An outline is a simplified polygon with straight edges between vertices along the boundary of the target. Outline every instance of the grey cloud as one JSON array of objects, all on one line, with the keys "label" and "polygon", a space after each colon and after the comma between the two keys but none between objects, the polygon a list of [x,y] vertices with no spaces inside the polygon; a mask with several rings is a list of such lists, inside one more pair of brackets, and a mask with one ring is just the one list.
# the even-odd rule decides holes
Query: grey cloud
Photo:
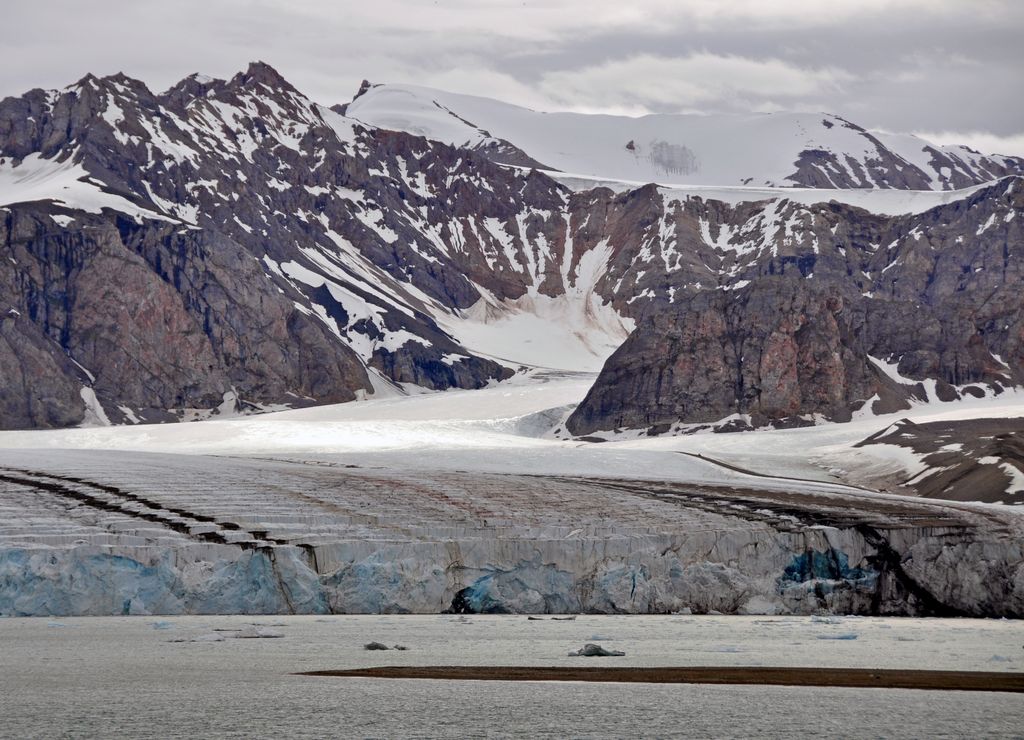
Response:
[{"label": "grey cloud", "polygon": [[492,96],[536,108],[642,112],[807,109],[832,111],[866,126],[898,131],[964,132],[979,140],[1019,147],[1024,128],[1024,96],[1019,95],[1020,70],[1024,69],[1024,3],[1002,0],[833,0],[827,3],[774,0],[587,2],[579,0],[385,0],[333,3],[304,0],[182,0],[175,2],[96,0],[90,2],[8,0],[0,27],[0,95],[18,94],[32,87],[62,87],[87,73],[108,74],[121,70],[160,90],[194,70],[227,77],[255,58],[267,60],[308,95],[327,103],[348,100],[362,79],[439,85],[455,91]]}]

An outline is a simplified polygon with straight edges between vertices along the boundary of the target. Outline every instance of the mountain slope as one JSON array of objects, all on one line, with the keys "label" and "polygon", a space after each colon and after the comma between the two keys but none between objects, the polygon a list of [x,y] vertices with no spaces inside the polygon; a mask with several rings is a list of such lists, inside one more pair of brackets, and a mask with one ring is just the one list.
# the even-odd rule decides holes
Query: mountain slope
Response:
[{"label": "mountain slope", "polygon": [[[502,225],[528,209],[511,202],[527,180],[482,161],[472,163],[453,150],[405,135],[367,130],[310,103],[266,65],[257,64],[229,81],[184,80],[162,96],[153,94],[141,83],[121,76],[99,79],[89,76],[63,92],[36,91],[0,104],[3,201],[8,204],[5,246],[13,250],[21,241],[42,266],[12,259],[6,265],[10,319],[35,323],[54,341],[53,351],[68,354],[85,367],[74,381],[95,386],[109,417],[153,419],[152,408],[210,408],[228,392],[255,403],[344,400],[360,390],[388,388],[383,379],[372,386],[359,361],[393,380],[432,388],[476,386],[511,373],[495,362],[473,356],[437,326],[430,314],[462,310],[480,301],[482,289],[499,300],[526,292],[514,252],[503,243]],[[110,224],[151,269],[136,291],[108,291],[132,305],[154,291],[178,293],[173,302],[190,315],[172,333],[200,335],[199,343],[183,353],[207,369],[234,367],[234,375],[211,374],[200,386],[173,372],[156,393],[129,393],[107,353],[78,358],[91,317],[73,311],[76,295],[98,292],[80,271],[81,254],[58,257],[65,241]],[[226,252],[250,273],[246,282],[284,306],[276,352],[239,341],[272,321],[258,305],[242,311],[230,342],[220,342],[221,326],[245,302],[216,289],[205,277],[190,286],[181,279],[209,255]],[[494,229],[473,235],[474,250],[448,255],[452,236],[448,219],[470,213],[495,219]],[[269,364],[272,375],[293,364],[285,382],[270,386],[247,374],[253,362]],[[122,347],[127,336],[148,332],[110,320],[104,342]],[[531,193],[534,204],[562,205],[558,186],[547,180]],[[440,206],[460,193],[472,194],[476,204],[453,214]],[[345,368],[323,385],[304,377],[335,363]],[[151,363],[157,368],[175,367],[173,342],[150,336],[170,353]],[[6,419],[7,425],[38,424],[46,414]],[[55,302],[65,309],[60,321],[51,320],[48,309]],[[35,218],[37,224],[21,235],[22,221]],[[66,409],[56,417],[74,418]],[[122,405],[134,411],[117,415]]]},{"label": "mountain slope", "polygon": [[[572,190],[536,170],[498,165],[494,147],[463,148],[358,122],[354,104],[339,113],[311,102],[266,64],[255,63],[228,81],[191,76],[160,94],[125,76],[83,79],[62,91],[36,91],[0,102],[0,308],[0,365],[8,379],[0,396],[0,424],[7,428],[180,419],[450,387],[478,388],[510,376],[521,365],[596,371],[633,331],[569,426],[574,432],[714,421],[738,412],[755,424],[818,414],[839,420],[877,398],[887,410],[921,397],[918,381],[946,399],[965,392],[988,393],[1021,381],[1019,270],[1019,177],[954,192],[726,187]],[[840,353],[825,373],[802,373],[787,362],[774,369],[732,371],[738,345],[761,346],[766,336],[779,346]],[[629,380],[644,384],[663,359],[644,342],[717,321],[697,333],[714,352],[695,349],[688,338],[671,349],[687,368],[626,398],[609,386],[630,356]],[[862,338],[833,347],[825,339],[836,327],[805,322],[804,314],[826,317],[840,304],[858,319],[850,331]],[[870,357],[897,367],[907,383],[886,375]],[[671,400],[678,394],[707,398],[699,404]],[[920,326],[901,318],[919,312]]]},{"label": "mountain slope", "polygon": [[728,205],[678,197],[666,208],[679,243],[693,244],[692,281],[669,293],[670,306],[646,319],[608,361],[594,387],[567,423],[575,435],[620,428],[647,428],[662,433],[678,422],[709,423],[732,417],[737,428],[776,423],[804,425],[821,418],[845,422],[856,412],[888,413],[914,402],[949,401],[967,395],[978,396],[1024,382],[1024,260],[1024,178],[1007,178],[959,200],[917,214],[879,215],[836,203],[807,206],[782,199],[761,204]]},{"label": "mountain slope", "polygon": [[962,146],[937,146],[913,136],[872,133],[840,117],[824,114],[784,113],[745,116],[651,115],[640,117],[538,112],[490,99],[456,94],[412,85],[364,85],[354,100],[344,108],[346,115],[371,125],[413,133],[480,152],[499,162],[535,166],[577,175],[614,180],[702,185],[800,186],[822,188],[958,189],[1024,171],[1024,159],[997,155],[986,156]]}]

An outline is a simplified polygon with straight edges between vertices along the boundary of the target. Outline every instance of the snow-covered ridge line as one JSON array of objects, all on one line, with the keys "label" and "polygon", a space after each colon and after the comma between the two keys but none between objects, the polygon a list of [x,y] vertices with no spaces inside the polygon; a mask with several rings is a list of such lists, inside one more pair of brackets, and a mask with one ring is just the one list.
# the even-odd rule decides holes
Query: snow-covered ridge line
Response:
[{"label": "snow-covered ridge line", "polygon": [[860,188],[949,190],[993,180],[1003,175],[1024,172],[1024,159],[999,155],[985,156],[964,146],[936,146],[916,136],[870,132],[838,116],[821,113],[784,113],[749,115],[652,115],[637,117],[535,111],[494,100],[404,84],[366,85],[346,108],[347,114],[367,124],[413,133],[494,156],[496,161],[511,161],[508,150],[550,169],[613,181],[654,182],[688,182],[698,185],[801,185],[830,189]]},{"label": "snow-covered ridge line", "polygon": [[[1009,175],[992,181],[957,189],[945,190],[845,189],[828,189],[797,187],[775,187],[740,185],[730,186],[699,185],[661,181],[653,182],[668,200],[698,198],[735,205],[760,201],[785,199],[803,205],[811,205],[835,202],[853,206],[881,215],[919,214],[938,206],[966,199],[983,190],[1003,182],[1009,183],[1019,179],[1021,175]],[[600,187],[608,188],[616,192],[627,192],[653,183],[610,179],[543,169],[544,174],[578,192]]]}]

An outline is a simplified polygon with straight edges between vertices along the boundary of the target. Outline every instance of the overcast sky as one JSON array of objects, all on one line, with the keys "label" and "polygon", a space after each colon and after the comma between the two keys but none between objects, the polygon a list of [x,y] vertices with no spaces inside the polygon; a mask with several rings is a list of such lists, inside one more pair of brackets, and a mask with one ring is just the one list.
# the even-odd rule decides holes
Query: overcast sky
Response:
[{"label": "overcast sky", "polygon": [[990,153],[1024,154],[1024,0],[543,0],[339,0],[4,0],[0,18],[0,97],[38,87],[63,87],[89,72],[102,75],[122,71],[159,91],[193,71],[227,78],[257,58],[270,63],[303,92],[321,103],[347,102],[365,77],[375,82],[407,82],[498,98],[537,109],[619,113],[808,110],[834,112],[868,128],[923,133],[939,143],[964,142]]}]

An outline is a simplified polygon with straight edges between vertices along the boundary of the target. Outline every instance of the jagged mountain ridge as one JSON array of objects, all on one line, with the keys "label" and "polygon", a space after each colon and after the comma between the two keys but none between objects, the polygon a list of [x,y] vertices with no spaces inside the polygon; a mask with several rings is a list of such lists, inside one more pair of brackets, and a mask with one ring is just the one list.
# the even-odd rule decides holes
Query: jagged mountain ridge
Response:
[{"label": "jagged mountain ridge", "polygon": [[983,154],[963,146],[938,146],[916,136],[871,132],[843,118],[830,114],[782,113],[752,115],[723,115],[663,114],[635,117],[536,111],[487,98],[452,93],[419,86],[364,83],[353,102],[339,109],[359,121],[384,128],[406,131],[478,151],[498,162],[558,171],[593,179],[704,185],[931,190],[961,189],[1012,174],[1024,174],[1024,158]]},{"label": "jagged mountain ridge", "polygon": [[[42,268],[26,275],[11,256],[9,321],[31,335],[37,327],[74,358],[79,349],[79,322],[71,313],[75,295],[97,292],[82,266],[93,254],[59,259],[64,276],[49,275],[45,269],[73,234],[97,228],[94,216],[71,216],[98,203],[135,216],[128,220],[109,211],[99,220],[117,221],[119,248],[143,257],[160,282],[173,284],[191,317],[179,329],[207,334],[217,363],[194,347],[183,353],[160,341],[153,350],[172,350],[152,364],[164,370],[184,354],[193,355],[196,366],[157,381],[184,391],[159,394],[157,404],[143,394],[124,394],[126,378],[86,369],[62,385],[60,408],[75,404],[71,386],[97,378],[96,389],[109,417],[122,405],[151,415],[158,408],[209,407],[220,403],[221,392],[236,387],[250,402],[279,403],[311,397],[317,401],[346,400],[375,387],[358,366],[359,359],[396,380],[428,387],[472,386],[510,375],[509,369],[466,352],[434,323],[424,304],[442,312],[467,308],[480,300],[479,278],[494,301],[525,292],[509,261],[515,255],[483,228],[483,251],[451,258],[435,230],[449,214],[436,215],[439,199],[426,199],[424,187],[440,187],[447,202],[457,202],[460,190],[485,200],[488,192],[465,181],[487,177],[496,224],[508,220],[513,209],[498,200],[527,185],[541,183],[532,203],[562,202],[558,185],[505,173],[484,160],[469,163],[455,151],[410,136],[367,130],[310,103],[268,66],[257,64],[229,81],[184,80],[160,97],[129,77],[86,78],[62,93],[35,92],[3,102],[2,149],[15,196],[44,180],[55,180],[50,194],[36,189],[31,194],[61,197],[72,210],[39,202],[5,209],[5,242],[13,249],[20,241]],[[257,348],[238,346],[240,358],[218,341],[219,309],[204,305],[210,286],[206,270],[198,290],[182,289],[181,277],[204,253],[202,242],[214,235],[219,242],[215,252],[236,251],[265,292],[285,292],[288,330],[276,332],[279,354],[313,352],[327,359],[291,368],[279,384],[241,372],[197,385],[190,371],[222,365],[248,369],[246,358],[266,354]],[[349,367],[322,387],[309,379],[334,361]],[[50,417],[32,411],[31,424],[62,423],[75,415]],[[399,182],[389,175],[404,165],[406,157],[420,165]],[[122,345],[141,332],[130,327],[112,343]],[[83,192],[80,176],[98,185]],[[221,309],[238,303],[233,295]]]},{"label": "jagged mountain ridge", "polygon": [[[600,187],[576,193],[541,173],[498,166],[491,151],[466,149],[368,125],[312,103],[267,65],[256,64],[228,81],[189,76],[162,95],[125,76],[87,77],[62,92],[35,91],[0,102],[0,236],[10,259],[0,263],[0,299],[9,305],[0,326],[0,365],[8,378],[0,404],[3,426],[62,426],[92,417],[131,422],[179,419],[185,410],[341,401],[407,384],[428,388],[475,387],[509,376],[519,360],[557,366],[568,342],[597,365],[639,324],[631,342],[666,321],[686,326],[695,311],[726,310],[734,297],[780,279],[801,297],[826,282],[841,294],[905,306],[947,266],[923,258],[913,229],[927,227],[928,241],[956,244],[957,260],[995,272],[998,251],[1020,246],[1014,180],[961,193],[893,194],[887,216],[823,199],[851,199],[844,193],[733,191],[712,196],[649,186],[622,193]],[[768,419],[819,413],[842,419],[850,406],[885,397],[885,407],[897,407],[920,391],[867,368],[838,401],[789,401],[753,410]],[[999,385],[1020,380],[1019,323],[964,350],[953,379]],[[656,394],[637,394],[635,406],[598,410],[590,398],[569,424],[576,431],[664,423],[661,383]],[[841,362],[863,365],[865,348],[914,378],[940,380],[945,367],[902,359],[920,348],[883,332]],[[721,398],[700,408],[674,407],[685,422],[751,411],[743,388],[726,382]],[[777,374],[809,393],[823,381],[787,367]],[[557,340],[524,356],[537,334],[551,332]],[[699,388],[692,371],[672,384]],[[729,331],[757,334],[746,318]],[[913,276],[897,290],[888,283],[906,271]],[[1004,253],[1000,275],[1017,280]],[[963,290],[987,290],[981,277]],[[594,392],[609,385],[607,369]],[[977,230],[969,245],[955,240]],[[782,333],[801,331],[793,321]]]}]

